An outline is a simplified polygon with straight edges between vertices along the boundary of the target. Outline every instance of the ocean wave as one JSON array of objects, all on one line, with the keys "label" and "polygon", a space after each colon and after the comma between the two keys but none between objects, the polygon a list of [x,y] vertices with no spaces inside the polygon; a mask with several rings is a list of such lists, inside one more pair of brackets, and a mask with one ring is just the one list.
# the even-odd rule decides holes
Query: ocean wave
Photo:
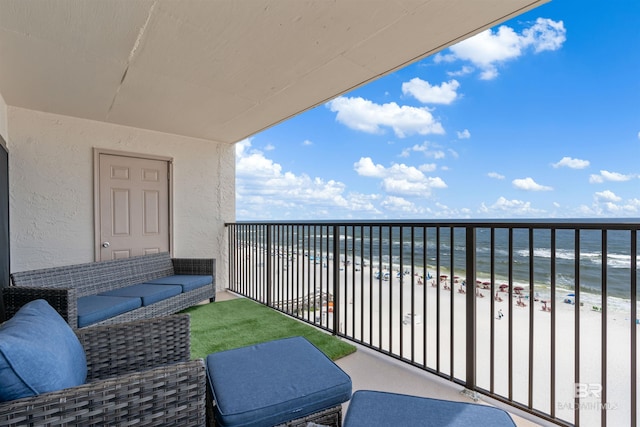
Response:
[{"label": "ocean wave", "polygon": [[[632,259],[630,254],[607,253],[607,266],[614,268],[628,269],[631,265]],[[580,252],[579,255],[581,263],[590,263],[599,266],[602,264],[602,252]],[[575,251],[561,249],[556,251],[556,259],[562,260],[575,261]],[[551,249],[547,248],[534,248],[533,254],[535,258],[547,259],[551,259],[552,255]],[[529,249],[522,249],[513,252],[519,257],[529,259]],[[496,253],[505,256],[509,254],[505,251],[498,251],[497,249]],[[636,262],[640,263],[640,256],[638,256]]]}]

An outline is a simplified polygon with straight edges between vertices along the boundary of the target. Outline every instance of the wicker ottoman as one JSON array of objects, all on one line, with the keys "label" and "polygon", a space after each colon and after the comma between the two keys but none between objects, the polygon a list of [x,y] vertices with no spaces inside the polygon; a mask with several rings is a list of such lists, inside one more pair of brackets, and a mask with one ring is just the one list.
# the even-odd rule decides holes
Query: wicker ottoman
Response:
[{"label": "wicker ottoman", "polygon": [[350,377],[311,343],[302,337],[293,337],[212,354],[206,357],[209,390],[207,418],[209,425],[230,426],[264,426],[283,425],[292,426],[312,423],[341,426],[341,404],[351,398],[352,385]]},{"label": "wicker ottoman", "polygon": [[464,427],[471,426],[514,427],[515,423],[506,412],[500,409],[483,405],[426,398],[383,392],[361,390],[354,392],[345,417],[344,427],[399,426],[431,426]]}]

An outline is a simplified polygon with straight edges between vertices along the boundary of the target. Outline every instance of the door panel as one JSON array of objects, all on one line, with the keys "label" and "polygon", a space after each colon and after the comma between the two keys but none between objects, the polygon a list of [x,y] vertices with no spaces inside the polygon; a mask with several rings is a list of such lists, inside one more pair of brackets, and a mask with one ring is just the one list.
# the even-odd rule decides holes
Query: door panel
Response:
[{"label": "door panel", "polygon": [[101,260],[111,259],[169,251],[169,200],[168,161],[148,159],[108,154],[99,154],[99,181],[100,243],[99,252]]}]

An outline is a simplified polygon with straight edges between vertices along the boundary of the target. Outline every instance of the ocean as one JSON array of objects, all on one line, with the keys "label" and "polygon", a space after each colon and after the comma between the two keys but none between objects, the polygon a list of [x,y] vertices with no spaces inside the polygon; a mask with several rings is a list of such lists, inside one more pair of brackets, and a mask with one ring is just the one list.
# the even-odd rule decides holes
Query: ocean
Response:
[{"label": "ocean", "polygon": [[[393,270],[411,271],[411,266],[418,270],[426,268],[431,276],[435,276],[437,265],[448,274],[466,277],[466,232],[465,228],[433,227],[347,225],[340,227],[340,258],[352,261],[370,263],[375,271],[389,269],[390,262]],[[640,260],[639,255],[632,261],[631,250],[631,232],[627,230],[607,230],[606,246],[603,247],[602,230],[580,230],[578,248],[576,248],[576,232],[572,229],[557,229],[555,239],[555,280],[557,293],[573,293],[578,283],[582,292],[598,296],[605,288],[608,296],[629,301],[631,294],[631,268],[633,261],[637,265]],[[497,285],[508,282],[510,274],[514,285],[529,287],[531,268],[533,272],[534,291],[543,294],[549,294],[552,281],[551,273],[552,253],[551,230],[513,228],[512,248],[509,248],[509,228],[497,228],[494,237],[494,275]],[[291,247],[296,245],[310,255],[325,256],[332,248],[331,228],[326,226],[311,227],[302,229],[295,226],[289,231],[279,233],[275,240],[282,239],[284,246]],[[478,280],[488,280],[492,277],[491,260],[491,229],[478,227],[476,235],[476,275]]]}]

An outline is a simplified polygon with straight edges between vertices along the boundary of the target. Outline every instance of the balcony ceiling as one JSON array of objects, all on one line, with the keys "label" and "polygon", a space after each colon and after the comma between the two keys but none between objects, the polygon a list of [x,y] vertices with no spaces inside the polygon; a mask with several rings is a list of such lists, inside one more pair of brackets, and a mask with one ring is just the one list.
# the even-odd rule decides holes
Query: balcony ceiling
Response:
[{"label": "balcony ceiling", "polygon": [[284,120],[539,5],[547,0],[214,0],[0,0],[0,92],[7,105],[229,143],[234,143]]}]

